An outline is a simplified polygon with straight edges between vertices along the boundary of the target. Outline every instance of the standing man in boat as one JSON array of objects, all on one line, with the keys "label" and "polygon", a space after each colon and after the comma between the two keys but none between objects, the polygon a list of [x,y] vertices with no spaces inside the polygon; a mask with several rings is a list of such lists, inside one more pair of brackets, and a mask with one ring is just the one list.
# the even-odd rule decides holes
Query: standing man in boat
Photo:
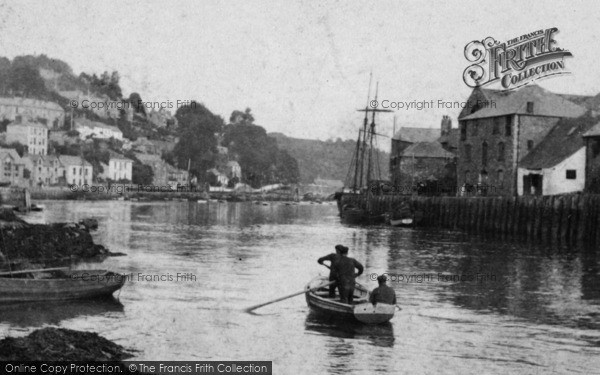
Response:
[{"label": "standing man in boat", "polygon": [[322,265],[324,261],[329,261],[330,263],[329,269],[330,267],[329,281],[336,281],[336,283],[329,286],[329,298],[335,298],[335,290],[339,283],[337,276],[334,270],[334,264],[341,258],[340,251],[345,246],[341,245],[335,245],[335,252],[322,257],[318,259],[318,263]]},{"label": "standing man in boat", "polygon": [[387,277],[384,275],[379,275],[377,279],[379,286],[372,291],[370,297],[370,302],[374,305],[381,303],[393,305],[397,304],[396,295],[394,289],[386,285]]},{"label": "standing man in boat", "polygon": [[[355,285],[355,278],[359,276],[363,273],[364,269],[363,265],[353,258],[348,257],[348,247],[342,246],[340,253],[341,257],[332,267],[336,274],[338,279],[338,287],[340,294],[340,299],[342,303],[352,304],[354,295],[353,296]],[[354,273],[356,268],[359,273]]]}]

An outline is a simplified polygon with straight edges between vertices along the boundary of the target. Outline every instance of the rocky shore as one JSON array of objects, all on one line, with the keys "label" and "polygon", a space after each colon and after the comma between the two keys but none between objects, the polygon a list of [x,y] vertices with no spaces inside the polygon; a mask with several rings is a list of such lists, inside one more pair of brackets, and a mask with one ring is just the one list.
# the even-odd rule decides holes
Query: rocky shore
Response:
[{"label": "rocky shore", "polygon": [[19,338],[6,337],[0,341],[0,361],[46,361],[50,359],[54,361],[120,361],[132,357],[132,351],[102,337],[96,333],[49,327],[36,330],[27,336]]},{"label": "rocky shore", "polygon": [[47,267],[64,264],[68,264],[73,261],[81,260],[102,259],[113,254],[103,246],[94,243],[90,231],[97,227],[97,222],[92,219],[83,220],[78,223],[30,224],[21,219],[11,210],[0,210],[0,269],[8,268],[9,263],[13,270],[38,265]]}]

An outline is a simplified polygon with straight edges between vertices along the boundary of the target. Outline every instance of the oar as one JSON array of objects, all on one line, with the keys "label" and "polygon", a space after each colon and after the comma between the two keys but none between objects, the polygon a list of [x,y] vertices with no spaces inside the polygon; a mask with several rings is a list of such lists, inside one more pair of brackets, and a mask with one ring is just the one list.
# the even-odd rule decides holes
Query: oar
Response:
[{"label": "oar", "polygon": [[258,308],[271,304],[302,294],[303,294],[309,291],[313,291],[321,288],[326,287],[335,283],[335,281],[332,281],[325,284],[320,285],[316,287],[312,288],[308,290],[304,290],[282,297],[260,304],[252,306],[246,309],[244,310],[249,313]]}]

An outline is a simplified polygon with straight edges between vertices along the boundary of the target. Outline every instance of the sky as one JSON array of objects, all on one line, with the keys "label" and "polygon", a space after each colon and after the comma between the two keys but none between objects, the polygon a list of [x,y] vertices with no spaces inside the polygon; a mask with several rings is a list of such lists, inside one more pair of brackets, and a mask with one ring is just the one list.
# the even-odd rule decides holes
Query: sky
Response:
[{"label": "sky", "polygon": [[[502,42],[540,29],[558,27],[557,45],[570,51],[574,57],[566,59],[566,68],[573,74],[542,80],[540,86],[558,93],[594,95],[600,92],[599,57],[600,2],[594,1],[466,1],[232,1],[0,1],[0,56],[11,58],[26,54],[44,54],[67,62],[77,74],[84,72],[100,74],[104,71],[119,71],[124,93],[138,92],[145,101],[195,100],[203,103],[213,112],[228,120],[232,111],[251,108],[257,123],[271,132],[280,132],[293,137],[317,139],[355,138],[363,116],[355,110],[366,106],[370,71],[373,75],[372,96],[379,81],[379,101],[428,101],[465,102],[471,90],[463,81],[462,73],[469,64],[464,55],[465,44],[491,36]],[[378,133],[391,136],[394,126],[439,127],[443,115],[452,116],[454,128],[460,109],[435,108],[403,110],[378,115]],[[385,149],[390,139],[381,137],[379,142]]]}]

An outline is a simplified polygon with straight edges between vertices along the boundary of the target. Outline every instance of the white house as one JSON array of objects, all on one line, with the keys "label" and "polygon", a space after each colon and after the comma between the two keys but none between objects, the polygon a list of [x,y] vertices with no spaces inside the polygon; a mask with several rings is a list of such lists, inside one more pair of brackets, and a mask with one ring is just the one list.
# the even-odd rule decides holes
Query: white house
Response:
[{"label": "white house", "polygon": [[48,146],[48,129],[46,125],[37,122],[29,121],[23,121],[21,117],[17,116],[14,122],[7,125],[6,137],[6,141],[9,145],[14,142],[18,142],[27,147],[27,152],[31,154],[46,155]]},{"label": "white house", "polygon": [[123,139],[123,135],[121,131],[117,127],[98,122],[91,121],[85,118],[79,118],[75,120],[75,130],[77,130],[81,139],[87,139],[88,137],[104,139],[108,139],[113,138],[122,141]]},{"label": "white house", "polygon": [[133,161],[120,155],[115,154],[110,157],[108,166],[102,162],[102,166],[104,170],[100,175],[102,177],[106,179],[110,179],[114,181],[127,180],[132,181],[132,171]]},{"label": "white house", "polygon": [[584,191],[585,185],[586,147],[582,136],[594,125],[580,119],[571,119],[563,120],[556,124],[544,139],[523,158],[518,169],[517,178],[517,190],[519,195],[553,195],[580,192]]},{"label": "white house", "polygon": [[92,176],[93,168],[91,164],[80,157],[76,156],[62,155],[58,157],[60,161],[64,167],[64,173],[65,179],[67,184],[71,184],[81,186],[85,184],[92,184]]},{"label": "white house", "polygon": [[237,161],[229,161],[227,164],[227,170],[229,178],[233,178],[238,177],[236,178],[241,179],[242,174],[241,167]]}]

